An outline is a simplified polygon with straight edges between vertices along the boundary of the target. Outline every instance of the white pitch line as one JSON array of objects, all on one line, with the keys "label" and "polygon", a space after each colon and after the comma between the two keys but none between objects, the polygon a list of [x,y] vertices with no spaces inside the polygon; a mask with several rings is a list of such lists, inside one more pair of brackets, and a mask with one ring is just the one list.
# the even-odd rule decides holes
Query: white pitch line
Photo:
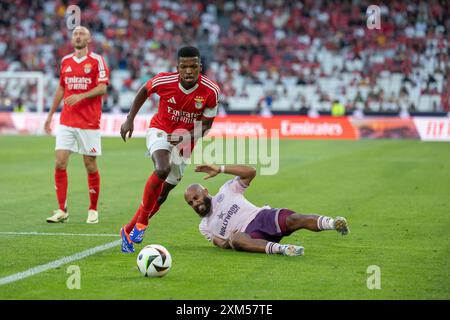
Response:
[{"label": "white pitch line", "polygon": [[0,279],[0,286],[27,278],[32,276],[60,266],[71,262],[79,260],[97,253],[103,251],[107,250],[120,244],[122,240],[117,240],[112,242],[89,249],[86,250],[51,262],[44,265],[40,265],[22,272],[1,278]]},{"label": "white pitch line", "polygon": [[48,236],[82,236],[103,237],[119,237],[119,234],[83,234],[63,233],[55,233],[35,232],[0,232],[0,235],[27,235]]}]

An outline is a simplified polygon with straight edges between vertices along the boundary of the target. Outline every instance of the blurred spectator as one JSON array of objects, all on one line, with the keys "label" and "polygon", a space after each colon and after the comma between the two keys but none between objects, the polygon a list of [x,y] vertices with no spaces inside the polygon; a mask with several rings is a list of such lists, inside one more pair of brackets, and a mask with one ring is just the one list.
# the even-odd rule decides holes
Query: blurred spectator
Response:
[{"label": "blurred spectator", "polygon": [[346,112],[345,107],[339,100],[334,100],[331,107],[331,115],[334,116],[344,116]]}]

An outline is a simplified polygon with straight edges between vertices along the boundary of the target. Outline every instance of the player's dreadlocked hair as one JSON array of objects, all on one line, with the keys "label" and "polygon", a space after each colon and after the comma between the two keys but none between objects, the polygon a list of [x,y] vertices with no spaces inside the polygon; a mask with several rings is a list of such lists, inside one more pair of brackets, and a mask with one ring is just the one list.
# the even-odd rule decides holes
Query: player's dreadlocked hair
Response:
[{"label": "player's dreadlocked hair", "polygon": [[199,50],[195,47],[191,46],[186,46],[179,49],[177,55],[177,59],[181,58],[182,57],[189,57],[187,58],[194,57],[198,57],[200,61],[200,54]]}]

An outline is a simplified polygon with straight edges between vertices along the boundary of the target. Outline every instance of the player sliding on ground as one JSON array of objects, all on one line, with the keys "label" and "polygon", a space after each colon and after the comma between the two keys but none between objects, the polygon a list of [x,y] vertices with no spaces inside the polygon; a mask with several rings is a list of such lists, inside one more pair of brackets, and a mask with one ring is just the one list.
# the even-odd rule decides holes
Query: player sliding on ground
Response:
[{"label": "player sliding on ground", "polygon": [[[200,52],[194,47],[183,47],[177,53],[177,72],[167,73],[160,73],[146,83],[137,93],[126,121],[121,125],[121,136],[125,142],[127,134],[130,138],[133,131],[133,121],[138,111],[150,95],[156,94],[160,97],[158,111],[152,118],[146,137],[148,153],[152,158],[155,169],[147,181],[140,206],[129,223],[120,229],[120,233],[122,240],[121,252],[128,253],[134,252],[133,244],[142,242],[150,218],[158,211],[160,206],[166,199],[169,193],[181,180],[186,165],[185,161],[189,156],[196,141],[210,128],[217,113],[220,90],[216,83],[201,74]],[[196,120],[201,124],[196,137],[193,124]],[[176,132],[183,129],[184,134]]]},{"label": "player sliding on ground", "polygon": [[222,172],[236,176],[235,178],[226,182],[215,196],[210,195],[207,189],[199,184],[192,184],[187,187],[184,196],[186,201],[202,219],[199,228],[200,232],[210,241],[217,246],[227,249],[231,248],[236,250],[274,254],[281,254],[289,256],[297,256],[305,254],[302,246],[279,243],[282,238],[289,235],[293,232],[302,229],[314,231],[335,230],[343,235],[348,234],[349,230],[346,219],[342,217],[331,218],[326,216],[298,214],[288,209],[282,208],[258,207],[246,200],[243,194],[256,174],[256,170],[251,167],[240,165],[229,165],[220,167],[213,165],[198,165],[194,171],[208,173],[205,179],[211,178]]}]

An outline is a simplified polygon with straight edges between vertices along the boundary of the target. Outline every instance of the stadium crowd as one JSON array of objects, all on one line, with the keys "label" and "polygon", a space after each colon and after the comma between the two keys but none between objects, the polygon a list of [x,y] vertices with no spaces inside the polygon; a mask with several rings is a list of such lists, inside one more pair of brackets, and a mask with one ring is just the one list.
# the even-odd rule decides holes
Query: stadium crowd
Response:
[{"label": "stadium crowd", "polygon": [[[267,115],[279,112],[311,114],[330,111],[333,104],[343,104],[347,112],[371,113],[450,112],[450,1],[392,1],[380,6],[380,29],[368,29],[367,24],[367,10],[372,1],[318,1],[314,0],[296,1],[267,0],[263,1],[234,1],[220,0],[210,1],[134,0],[92,1],[84,0],[77,3],[81,10],[81,24],[90,28],[94,39],[91,49],[105,57],[111,70],[111,83],[105,103],[104,110],[114,112],[127,111],[137,89],[148,79],[159,72],[173,70],[175,66],[175,53],[182,44],[195,44],[203,55],[204,72],[219,83],[222,89],[221,113],[243,112]],[[46,74],[45,106],[49,106],[58,81],[59,61],[64,55],[71,52],[70,39],[71,32],[66,25],[65,13],[70,1],[18,0],[0,3],[0,71],[42,71]],[[33,109],[36,99],[36,87],[30,79],[20,84],[0,78],[0,107],[5,109],[19,106],[25,109]],[[154,100],[145,111],[149,112],[155,105]]]}]

